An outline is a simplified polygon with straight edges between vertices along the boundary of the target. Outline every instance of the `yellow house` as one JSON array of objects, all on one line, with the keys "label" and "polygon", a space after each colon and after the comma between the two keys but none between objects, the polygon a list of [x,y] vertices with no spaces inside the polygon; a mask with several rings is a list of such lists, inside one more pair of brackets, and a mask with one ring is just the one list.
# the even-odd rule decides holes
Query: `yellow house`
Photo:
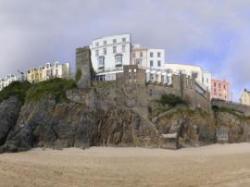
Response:
[{"label": "yellow house", "polygon": [[41,67],[37,68],[34,68],[27,71],[27,81],[29,81],[31,83],[36,83],[42,81],[43,77],[42,79],[43,68]]},{"label": "yellow house", "polygon": [[27,71],[27,81],[29,81],[31,83],[35,83],[51,79],[56,78],[69,78],[70,74],[70,70],[69,63],[61,64],[58,63],[60,62],[54,62],[53,64],[49,63],[46,63],[45,65],[38,68],[34,68]]},{"label": "yellow house", "polygon": [[240,103],[245,105],[249,105],[250,107],[250,91],[249,91],[246,89],[245,89],[242,94],[240,99]]}]

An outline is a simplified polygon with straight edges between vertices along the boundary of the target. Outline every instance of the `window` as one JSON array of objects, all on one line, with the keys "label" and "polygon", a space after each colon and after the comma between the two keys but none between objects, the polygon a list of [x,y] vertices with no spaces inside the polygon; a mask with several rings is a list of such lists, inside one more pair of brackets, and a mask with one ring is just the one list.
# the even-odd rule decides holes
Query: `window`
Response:
[{"label": "window", "polygon": [[105,47],[103,50],[103,54],[106,55],[107,53],[107,49]]},{"label": "window", "polygon": [[150,57],[153,57],[154,56],[153,52],[150,52]]},{"label": "window", "polygon": [[161,56],[161,53],[159,52],[158,51],[157,55],[160,59]]},{"label": "window", "polygon": [[96,50],[96,56],[99,56],[99,50]]},{"label": "window", "polygon": [[150,74],[150,80],[153,81],[154,79],[154,75],[152,74]]},{"label": "window", "polygon": [[122,41],[125,42],[126,42],[126,38],[122,38]]},{"label": "window", "polygon": [[133,58],[137,57],[136,56],[135,52],[134,54],[133,52]]},{"label": "window", "polygon": [[116,53],[117,51],[117,47],[115,45],[113,48],[113,53]]},{"label": "window", "polygon": [[107,41],[106,40],[104,41],[103,42],[104,47],[106,44],[107,46]]},{"label": "window", "polygon": [[143,52],[140,52],[140,57],[143,57]]},{"label": "window", "polygon": [[115,61],[117,65],[121,65],[123,61],[123,55],[121,54],[117,54],[115,57]]},{"label": "window", "polygon": [[166,70],[167,74],[172,74],[174,72],[170,69],[168,69]]},{"label": "window", "polygon": [[105,57],[103,56],[99,56],[98,61],[98,63],[99,67],[103,67],[105,62]]},{"label": "window", "polygon": [[159,77],[158,73],[157,75],[156,73],[156,81],[158,81]]},{"label": "window", "polygon": [[150,63],[150,67],[153,67],[153,61],[151,59]]},{"label": "window", "polygon": [[117,41],[116,39],[113,39],[113,42],[114,44],[118,42]]},{"label": "window", "polygon": [[161,67],[161,61],[158,61],[158,67]]},{"label": "window", "polygon": [[122,52],[124,53],[126,49],[126,46],[124,45],[122,45]]},{"label": "window", "polygon": [[198,77],[198,73],[196,72],[192,72],[192,78],[195,79]]},{"label": "window", "polygon": [[164,79],[164,75],[161,75],[161,82],[162,84],[166,81]]},{"label": "window", "polygon": [[96,47],[99,47],[99,42],[96,42]]},{"label": "window", "polygon": [[136,65],[138,65],[142,64],[142,60],[140,59],[136,59]]}]

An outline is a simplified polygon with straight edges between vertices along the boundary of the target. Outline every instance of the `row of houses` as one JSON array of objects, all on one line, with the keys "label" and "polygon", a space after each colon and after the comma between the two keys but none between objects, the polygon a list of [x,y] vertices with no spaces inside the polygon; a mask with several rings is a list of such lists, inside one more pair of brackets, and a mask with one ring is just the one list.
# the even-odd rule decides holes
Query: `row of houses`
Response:
[{"label": "row of houses", "polygon": [[230,85],[228,81],[224,80],[220,80],[214,79],[211,73],[205,70],[199,66],[192,65],[176,64],[167,63],[165,60],[166,58],[164,49],[149,48],[142,46],[139,44],[134,44],[130,34],[123,34],[121,35],[116,35],[98,38],[91,42],[90,46],[91,54],[91,59],[93,68],[96,73],[96,78],[100,80],[111,81],[116,79],[117,74],[123,72],[123,66],[128,65],[138,65],[138,67],[145,70],[146,74],[146,82],[152,82],[157,83],[165,85],[171,84],[172,76],[175,75],[185,74],[188,77],[195,79],[198,84],[204,89],[210,93],[211,100],[214,98],[227,101],[231,100],[231,96]]},{"label": "row of houses", "polygon": [[[184,75],[188,78],[195,79],[196,83],[203,89],[210,93],[210,99],[217,99],[227,101],[231,101],[231,90],[229,81],[215,79],[211,73],[199,66],[182,64],[174,64],[166,62],[166,54],[164,49],[152,48],[148,48],[138,44],[134,44],[130,34],[123,34],[119,35],[115,35],[98,38],[92,41],[88,47],[90,50],[90,58],[93,69],[95,73],[95,79],[103,81],[112,81],[117,79],[117,74],[124,72],[124,66],[129,65],[136,65],[141,69],[145,70],[146,78],[146,82],[156,83],[164,85],[171,85],[172,83],[173,75]],[[42,66],[30,69],[24,73],[18,75],[8,75],[1,79],[0,80],[0,90],[9,85],[11,82],[19,80],[26,80],[32,83],[35,83],[58,77],[59,78],[68,78],[70,75],[70,64],[68,63],[60,64],[58,61],[53,63],[47,63]],[[240,101],[243,104],[250,105],[250,91],[245,90],[242,95]]]},{"label": "row of houses", "polygon": [[34,68],[32,68],[28,70],[24,73],[22,72],[20,72],[16,75],[12,74],[8,75],[1,79],[0,80],[0,91],[5,87],[6,87],[15,81],[22,81],[26,80],[31,83],[36,83],[47,80],[53,78],[68,78],[70,75],[70,64],[68,63],[61,64],[57,61],[53,63],[46,63],[45,65]]}]

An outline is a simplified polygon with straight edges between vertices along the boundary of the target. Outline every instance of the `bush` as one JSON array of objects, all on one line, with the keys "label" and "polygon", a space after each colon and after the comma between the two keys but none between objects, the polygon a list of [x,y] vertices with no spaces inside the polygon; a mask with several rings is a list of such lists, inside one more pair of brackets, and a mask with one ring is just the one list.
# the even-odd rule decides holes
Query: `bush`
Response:
[{"label": "bush", "polygon": [[178,96],[171,94],[165,94],[161,96],[160,100],[157,100],[157,102],[164,106],[165,105],[167,105],[171,107],[174,107],[178,105],[187,105],[188,103]]},{"label": "bush", "polygon": [[36,101],[44,97],[49,96],[55,97],[55,98],[57,102],[64,101],[66,100],[66,96],[65,92],[70,89],[76,88],[77,87],[75,81],[73,80],[67,80],[58,78],[54,78],[56,79],[53,79],[35,84],[28,90],[26,97],[26,101]]},{"label": "bush", "polygon": [[7,99],[12,96],[17,96],[20,101],[23,102],[24,102],[26,95],[27,89],[28,91],[31,86],[32,85],[28,82],[27,81],[23,82],[13,82],[8,86],[3,89],[0,93],[0,102],[1,102],[6,99]]}]

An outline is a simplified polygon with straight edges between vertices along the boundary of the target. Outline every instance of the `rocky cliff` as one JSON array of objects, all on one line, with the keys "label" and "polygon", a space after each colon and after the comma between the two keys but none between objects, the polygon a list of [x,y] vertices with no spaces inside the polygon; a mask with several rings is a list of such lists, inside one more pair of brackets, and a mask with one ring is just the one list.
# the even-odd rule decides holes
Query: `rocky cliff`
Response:
[{"label": "rocky cliff", "polygon": [[[178,105],[150,116],[145,115],[145,105],[137,105],[135,100],[131,105],[131,91],[129,97],[125,95],[121,89],[112,89],[112,87],[106,85],[103,87],[95,87],[90,89],[80,90],[75,88],[65,91],[64,99],[58,100],[56,96],[52,94],[47,94],[35,100],[26,100],[23,104],[18,97],[13,96],[3,100],[0,104],[0,151],[4,152],[8,151],[12,152],[28,150],[34,147],[49,147],[53,148],[76,147],[86,148],[92,146],[131,146],[154,147],[168,147],[164,144],[174,143],[176,147],[198,146],[217,142],[221,136],[228,135],[224,141],[229,142],[234,142],[249,141],[250,137],[250,119],[244,116],[233,113],[229,111],[221,110],[212,111],[208,112],[201,109],[192,109],[188,106]],[[145,97],[142,100],[147,101]]]}]

